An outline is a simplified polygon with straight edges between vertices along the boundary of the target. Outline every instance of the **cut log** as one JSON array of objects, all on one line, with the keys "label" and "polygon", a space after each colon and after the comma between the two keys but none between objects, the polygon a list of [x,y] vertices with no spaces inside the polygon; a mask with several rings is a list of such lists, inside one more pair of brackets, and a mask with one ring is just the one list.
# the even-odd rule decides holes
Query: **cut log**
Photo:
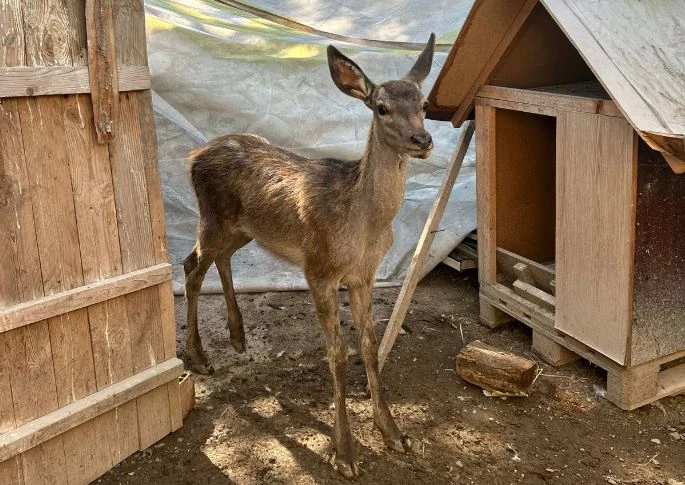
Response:
[{"label": "cut log", "polygon": [[477,340],[462,348],[457,357],[457,374],[464,380],[487,390],[516,395],[526,395],[535,377],[536,364],[531,360],[494,348]]}]

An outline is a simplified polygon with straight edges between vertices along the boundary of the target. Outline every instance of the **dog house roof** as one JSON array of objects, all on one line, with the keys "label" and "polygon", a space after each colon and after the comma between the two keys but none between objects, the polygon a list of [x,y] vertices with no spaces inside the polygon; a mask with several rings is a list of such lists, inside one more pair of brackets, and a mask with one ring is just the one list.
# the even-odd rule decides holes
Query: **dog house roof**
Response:
[{"label": "dog house roof", "polygon": [[[484,84],[521,88],[528,88],[596,79],[611,97],[626,118],[650,146],[662,152],[675,171],[685,172],[685,35],[684,1],[680,0],[643,0],[639,2],[627,2],[623,0],[476,0],[468,17],[429,96],[429,118],[451,120],[456,127],[471,115],[477,90]],[[519,65],[517,74],[508,61],[507,57],[513,57]],[[516,44],[522,46],[516,54]]]}]

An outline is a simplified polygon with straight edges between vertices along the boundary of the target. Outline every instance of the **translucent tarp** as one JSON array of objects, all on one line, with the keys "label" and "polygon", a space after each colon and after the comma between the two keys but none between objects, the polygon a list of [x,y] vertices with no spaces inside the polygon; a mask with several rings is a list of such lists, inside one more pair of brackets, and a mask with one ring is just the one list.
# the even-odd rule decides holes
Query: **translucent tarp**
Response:
[{"label": "translucent tarp", "polygon": [[[472,4],[472,0],[400,0],[371,2],[362,0],[264,0],[247,5],[236,2],[146,0],[149,57],[170,254],[174,273],[174,292],[183,293],[183,260],[193,247],[197,214],[196,203],[186,176],[186,159],[189,151],[216,136],[234,132],[250,132],[267,138],[270,142],[309,157],[357,158],[363,153],[371,114],[362,103],[341,93],[331,81],[326,61],[325,46],[332,42],[356,61],[375,82],[400,78],[409,69],[431,32],[436,32],[440,46],[436,52],[432,72],[423,89],[427,93],[444,62],[448,50]],[[403,207],[394,222],[395,242],[378,271],[377,285],[398,285],[402,281],[448,163],[453,154],[458,133],[448,122],[425,122],[435,141],[435,148],[429,160],[411,160]],[[473,145],[467,156],[433,244],[426,272],[442,260],[475,226],[475,170]],[[233,273],[237,292],[306,289],[306,284],[299,269],[277,259],[252,242],[233,256]],[[203,292],[221,292],[221,284],[214,267],[206,277]]]}]

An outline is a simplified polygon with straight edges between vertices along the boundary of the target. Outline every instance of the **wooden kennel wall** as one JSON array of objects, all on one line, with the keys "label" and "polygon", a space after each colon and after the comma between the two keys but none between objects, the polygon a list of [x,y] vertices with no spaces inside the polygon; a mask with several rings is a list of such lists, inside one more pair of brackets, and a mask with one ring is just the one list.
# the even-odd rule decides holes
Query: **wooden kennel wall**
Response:
[{"label": "wooden kennel wall", "polygon": [[175,328],[170,266],[167,261],[163,210],[148,72],[142,0],[32,1],[8,0],[0,8],[0,296],[0,484],[78,484],[90,482],[135,451],[146,448],[182,424],[178,378],[183,365],[175,356]]},{"label": "wooden kennel wall", "polygon": [[[601,34],[589,32],[597,3],[580,0],[515,0],[504,4],[495,0],[477,0],[430,97],[433,118],[450,118],[457,127],[475,110],[477,159],[478,244],[481,321],[492,327],[515,318],[533,329],[533,348],[550,363],[561,364],[579,355],[607,370],[608,399],[625,409],[633,409],[660,398],[685,391],[685,215],[685,168],[684,131],[685,93],[675,93],[673,107],[661,99],[649,107],[644,104],[654,91],[632,91],[651,80],[634,79],[635,72],[617,70],[636,52],[642,57],[655,50],[664,54],[651,65],[650,77],[678,71],[659,64],[678,59],[677,45],[666,42],[657,32],[624,32],[646,44],[633,46],[627,38],[625,52],[598,45]],[[634,17],[636,4],[627,3],[611,11],[617,21]],[[657,19],[669,17],[669,11],[649,12]],[[612,23],[611,15],[598,21]]]}]

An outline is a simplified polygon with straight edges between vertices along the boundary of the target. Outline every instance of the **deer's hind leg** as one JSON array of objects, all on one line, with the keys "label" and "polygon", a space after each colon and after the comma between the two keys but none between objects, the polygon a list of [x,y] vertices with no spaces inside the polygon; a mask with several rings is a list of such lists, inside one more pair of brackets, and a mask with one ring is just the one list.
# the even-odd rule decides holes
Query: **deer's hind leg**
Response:
[{"label": "deer's hind leg", "polygon": [[212,373],[214,369],[208,360],[202,344],[198,328],[198,317],[197,313],[199,292],[206,273],[222,247],[221,233],[202,224],[198,229],[198,237],[193,249],[184,262],[184,269],[186,277],[185,288],[187,303],[187,327],[186,352],[192,363],[192,368],[197,372],[203,374]]},{"label": "deer's hind leg", "polygon": [[224,247],[216,257],[215,261],[221,280],[227,307],[227,327],[230,333],[230,340],[231,344],[237,352],[241,353],[245,352],[245,337],[242,316],[237,304],[233,284],[231,265],[231,257],[236,251],[251,241],[252,239],[240,233],[236,233],[229,237],[228,241]]}]

